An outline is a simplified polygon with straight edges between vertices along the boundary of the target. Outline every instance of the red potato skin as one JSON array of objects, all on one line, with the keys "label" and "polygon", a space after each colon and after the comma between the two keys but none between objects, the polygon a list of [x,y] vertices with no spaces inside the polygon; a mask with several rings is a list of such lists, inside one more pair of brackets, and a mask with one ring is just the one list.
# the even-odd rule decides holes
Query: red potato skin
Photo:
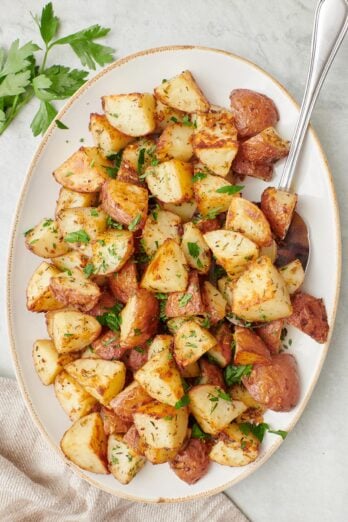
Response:
[{"label": "red potato skin", "polygon": [[293,295],[291,299],[293,310],[293,314],[285,320],[287,323],[294,326],[313,338],[319,343],[325,343],[328,338],[329,328],[326,309],[323,300],[302,292],[298,292]]},{"label": "red potato skin", "polygon": [[214,364],[202,358],[199,362],[201,373],[200,384],[209,384],[217,386],[225,390],[225,384],[222,372],[222,370]]},{"label": "red potato skin", "polygon": [[103,406],[102,406],[100,410],[100,414],[103,421],[104,431],[107,436],[113,433],[127,433],[132,424],[130,422],[126,421],[120,417],[112,410]]},{"label": "red potato skin", "polygon": [[130,183],[141,187],[145,187],[145,184],[139,179],[139,175],[138,174],[127,162],[123,161],[121,164],[120,168],[117,175],[117,180],[127,182],[125,183]]},{"label": "red potato skin", "polygon": [[[140,287],[135,294],[137,298],[137,315],[133,330],[127,335],[126,339],[122,340],[122,345],[128,348],[132,348],[143,345],[144,343],[156,333],[159,321],[159,304],[154,294]],[[134,329],[139,330],[139,334],[135,332]]]},{"label": "red potato skin", "polygon": [[194,484],[207,473],[210,462],[209,457],[209,452],[211,448],[210,444],[199,439],[189,439],[188,444],[181,449],[170,463],[171,468],[179,478],[189,484]]},{"label": "red potato skin", "polygon": [[126,304],[130,297],[136,292],[138,288],[137,271],[136,265],[133,260],[128,260],[121,270],[108,276],[108,281],[110,289],[115,298],[121,303]]},{"label": "red potato skin", "polygon": [[273,166],[268,164],[256,164],[251,162],[247,160],[237,153],[237,155],[232,164],[232,171],[240,176],[249,176],[261,179],[265,181],[270,181],[273,176]]},{"label": "red potato skin", "polygon": [[234,363],[238,365],[259,364],[268,364],[271,360],[271,355],[266,345],[259,336],[249,329],[238,326],[236,326],[234,335],[235,343],[235,348]]},{"label": "red potato skin", "polygon": [[[285,238],[291,223],[296,204],[294,207],[289,208],[279,202],[276,197],[277,190],[273,187],[268,187],[263,192],[261,198],[261,209],[268,221],[274,234],[281,239]],[[297,201],[297,194],[296,196],[296,203]]]},{"label": "red potato skin", "polygon": [[135,372],[141,368],[148,360],[148,347],[145,343],[145,345],[139,346],[139,352],[134,348],[126,351],[122,359],[126,366],[126,368],[133,372]]},{"label": "red potato skin", "polygon": [[144,455],[144,452],[145,448],[140,436],[134,424],[132,424],[126,433],[123,438],[124,442],[139,455]]},{"label": "red potato skin", "polygon": [[98,293],[94,296],[83,296],[77,293],[73,290],[69,288],[63,288],[62,285],[56,283],[53,277],[50,283],[50,288],[55,299],[61,303],[66,307],[71,307],[82,312],[87,313],[94,308],[98,301],[100,297],[100,291],[96,285],[96,289]]},{"label": "red potato skin", "polygon": [[270,364],[266,365],[255,365],[250,375],[243,378],[243,383],[252,397],[263,405],[272,410],[277,411],[288,411],[298,404],[300,393],[300,384],[296,360],[293,356],[289,354],[282,353],[273,356]]},{"label": "red potato skin", "polygon": [[289,142],[284,141],[275,133],[274,129],[270,129],[266,128],[260,133],[245,141],[240,145],[239,152],[240,158],[244,159],[255,164],[271,164],[288,155],[289,149]]},{"label": "red potato skin", "polygon": [[[112,184],[116,181],[112,179],[107,181],[102,185],[100,196],[102,209],[115,220],[128,227],[132,222],[134,218],[125,208],[120,206],[119,202],[114,199],[112,193]],[[140,230],[144,227],[147,216],[148,206],[148,190],[142,187],[138,190],[143,192],[144,206],[139,210],[140,220],[135,226],[134,230]],[[118,185],[118,189],[124,191],[124,200],[129,201],[130,199],[128,193],[126,192],[130,185],[135,185],[132,183],[121,181],[117,177]]]},{"label": "red potato skin", "polygon": [[230,107],[235,119],[235,125],[237,129],[239,137],[244,138],[254,136],[266,128],[275,125],[279,119],[278,111],[273,101],[265,95],[255,91],[247,89],[234,89],[230,95]]},{"label": "red potato skin", "polygon": [[281,346],[281,338],[282,330],[284,326],[284,322],[283,318],[278,320],[274,320],[255,330],[257,334],[264,342],[267,346],[271,354],[278,354]]},{"label": "red potato skin", "polygon": [[233,340],[233,334],[230,328],[226,323],[222,323],[217,329],[214,334],[215,337],[218,342],[217,346],[213,349],[218,349],[221,353],[226,361],[226,365],[230,364],[232,360],[232,353],[231,344]]},{"label": "red potato skin", "polygon": [[109,292],[105,290],[104,290],[95,306],[90,310],[89,310],[88,314],[94,316],[94,317],[102,315],[108,311],[108,309],[113,307],[116,303],[116,298]]},{"label": "red potato skin", "polygon": [[138,411],[140,407],[154,400],[139,386],[130,390],[125,389],[112,399],[109,405],[115,412],[119,416],[126,421],[133,422],[133,415]]},{"label": "red potato skin", "polygon": [[199,220],[196,224],[197,228],[201,231],[202,234],[204,234],[211,231],[217,230],[221,228],[221,224],[217,218],[213,218],[215,219],[205,219]]},{"label": "red potato skin", "polygon": [[109,330],[107,332],[100,336],[97,340],[93,341],[91,345],[95,353],[102,359],[108,360],[117,359],[117,360],[121,359],[127,349],[126,347],[121,347],[119,339],[119,333]]},{"label": "red potato skin", "polygon": [[[168,318],[177,317],[197,315],[203,314],[205,310],[202,300],[200,289],[198,273],[195,270],[190,272],[187,289],[183,292],[174,292],[169,295],[166,304],[165,313]],[[191,295],[192,297],[185,306],[180,306],[180,300],[186,295]]]}]

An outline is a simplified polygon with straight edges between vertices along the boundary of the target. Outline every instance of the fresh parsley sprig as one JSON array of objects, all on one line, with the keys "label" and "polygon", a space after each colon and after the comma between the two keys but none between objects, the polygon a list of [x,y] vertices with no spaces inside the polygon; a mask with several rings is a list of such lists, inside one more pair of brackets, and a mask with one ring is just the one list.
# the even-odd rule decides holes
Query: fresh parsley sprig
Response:
[{"label": "fresh parsley sprig", "polygon": [[[110,28],[104,28],[97,24],[77,32],[61,38],[57,38],[60,22],[53,9],[51,1],[43,8],[40,16],[32,15],[34,21],[38,27],[43,44],[42,48],[31,40],[21,47],[18,39],[13,42],[6,53],[0,47],[0,135],[6,130],[22,108],[35,96],[39,101],[39,107],[31,123],[31,128],[34,136],[44,133],[57,114],[57,110],[52,102],[69,98],[87,79],[88,71],[75,69],[60,65],[46,67],[47,59],[52,48],[56,46],[69,45],[72,50],[78,57],[82,65],[90,69],[96,69],[97,64],[102,66],[113,61],[113,49],[95,41],[108,35]],[[41,64],[37,64],[37,54],[40,50],[44,52]],[[63,122],[58,122],[57,126],[62,129],[67,128]]]}]

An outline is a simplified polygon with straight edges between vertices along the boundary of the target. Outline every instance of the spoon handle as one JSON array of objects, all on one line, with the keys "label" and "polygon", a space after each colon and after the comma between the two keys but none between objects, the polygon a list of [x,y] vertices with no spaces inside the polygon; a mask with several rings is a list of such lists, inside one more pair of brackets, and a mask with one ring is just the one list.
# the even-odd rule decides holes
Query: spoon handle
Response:
[{"label": "spoon handle", "polygon": [[298,122],[293,137],[288,157],[279,182],[279,188],[286,191],[290,190],[298,159],[306,133],[312,111],[326,76],[337,52],[343,40],[348,28],[348,5],[347,0],[319,0],[316,10],[312,37],[311,54],[309,69],[306,85]]}]

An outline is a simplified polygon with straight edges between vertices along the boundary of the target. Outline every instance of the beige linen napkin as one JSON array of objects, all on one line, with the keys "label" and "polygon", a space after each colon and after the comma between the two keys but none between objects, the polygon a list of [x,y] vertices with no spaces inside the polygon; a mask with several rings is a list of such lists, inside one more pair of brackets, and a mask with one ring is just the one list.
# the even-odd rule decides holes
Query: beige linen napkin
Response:
[{"label": "beige linen napkin", "polygon": [[247,522],[246,518],[232,502],[223,494],[204,499],[181,504],[141,504],[119,499],[97,489],[75,475],[49,446],[32,422],[15,381],[0,377],[0,522],[105,522],[109,521],[126,522],[191,522]]}]

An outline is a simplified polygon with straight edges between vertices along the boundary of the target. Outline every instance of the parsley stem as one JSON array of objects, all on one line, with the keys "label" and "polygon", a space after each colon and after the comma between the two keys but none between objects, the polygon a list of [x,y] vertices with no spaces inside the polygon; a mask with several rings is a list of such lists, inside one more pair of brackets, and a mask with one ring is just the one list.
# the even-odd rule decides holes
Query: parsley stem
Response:
[{"label": "parsley stem", "polygon": [[4,133],[4,132],[7,128],[12,122],[20,111],[34,96],[34,92],[32,88],[29,88],[27,92],[23,98],[21,102],[16,101],[16,105],[14,109],[12,106],[10,114],[6,116],[6,121],[5,119],[4,123],[0,124],[0,135]]},{"label": "parsley stem", "polygon": [[50,46],[48,46],[46,45],[45,51],[42,63],[39,70],[39,74],[42,74],[45,68],[48,55],[48,54],[50,50]]}]

